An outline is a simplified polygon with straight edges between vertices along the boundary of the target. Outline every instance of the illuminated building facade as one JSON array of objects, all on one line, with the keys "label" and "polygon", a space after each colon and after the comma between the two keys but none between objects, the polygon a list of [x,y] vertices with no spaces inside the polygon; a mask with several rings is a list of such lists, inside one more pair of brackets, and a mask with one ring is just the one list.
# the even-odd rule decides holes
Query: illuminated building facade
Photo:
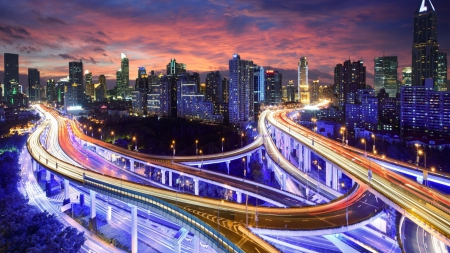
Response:
[{"label": "illuminated building facade", "polygon": [[265,92],[265,103],[268,105],[278,105],[281,103],[282,95],[282,74],[275,70],[267,70],[264,72]]},{"label": "illuminated building facade", "polygon": [[299,102],[305,105],[309,105],[310,103],[310,97],[308,83],[308,62],[306,57],[301,57],[298,63],[298,82],[299,98]]},{"label": "illuminated building facade", "polygon": [[395,97],[399,90],[397,79],[397,73],[398,65],[397,56],[384,56],[382,57],[378,57],[374,58],[374,86],[376,95],[383,87],[390,97]]},{"label": "illuminated building facade", "polygon": [[29,101],[32,102],[40,101],[41,97],[40,73],[38,69],[30,68],[28,68],[28,93]]}]

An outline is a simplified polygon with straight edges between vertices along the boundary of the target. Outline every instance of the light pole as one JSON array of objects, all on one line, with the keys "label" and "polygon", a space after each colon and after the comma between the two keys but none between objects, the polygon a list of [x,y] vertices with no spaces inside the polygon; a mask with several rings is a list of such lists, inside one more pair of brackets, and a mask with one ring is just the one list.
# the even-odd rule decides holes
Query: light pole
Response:
[{"label": "light pole", "polygon": [[340,132],[342,135],[342,144],[345,145],[345,141],[346,137],[345,139],[346,132],[346,128],[345,127],[341,127],[341,131]]},{"label": "light pole", "polygon": [[222,138],[222,154],[224,154],[224,138]]},{"label": "light pole", "polygon": [[364,144],[365,150],[364,155],[367,159],[366,145],[366,143],[365,139],[363,139],[360,141]]},{"label": "light pole", "polygon": [[243,140],[244,134],[242,131],[241,136],[241,147],[243,147]]},{"label": "light pole", "polygon": [[426,165],[426,153],[424,151],[420,150],[419,150],[418,154],[421,155],[423,154],[424,156],[424,164],[425,170],[427,166]]},{"label": "light pole", "polygon": [[246,178],[247,169],[246,168],[246,161],[245,157],[242,158],[244,165],[244,178]]},{"label": "light pole", "polygon": [[112,144],[114,145],[115,141],[115,132],[113,131],[112,130],[111,135],[113,135],[113,140]]},{"label": "light pole", "polygon": [[415,143],[416,148],[417,152],[416,163],[416,169],[418,169],[419,159],[419,144],[417,143]]},{"label": "light pole", "polygon": [[195,141],[196,151],[196,156],[198,156],[198,150],[197,146],[198,144],[198,140]]},{"label": "light pole", "polygon": [[90,131],[91,129],[91,137],[93,137],[93,129],[91,125],[89,128]]},{"label": "light pole", "polygon": [[133,140],[135,143],[135,150],[137,151],[138,150],[137,147],[137,139],[134,135]]},{"label": "light pole", "polygon": [[346,215],[347,229],[348,231],[348,189],[344,183],[341,183],[341,187],[344,188],[345,186],[346,192],[346,203],[347,201],[346,208]]},{"label": "light pole", "polygon": [[84,125],[85,134],[87,134],[86,125]]},{"label": "light pole", "polygon": [[376,153],[376,144],[375,146],[376,141],[376,137],[373,133],[371,136],[373,139],[373,153],[377,154]]},{"label": "light pole", "polygon": [[201,158],[201,165],[200,169],[202,169],[203,161],[202,150],[199,150],[199,151]]},{"label": "light pole", "polygon": [[102,129],[100,127],[99,130],[101,137],[101,141],[102,139]]},{"label": "light pole", "polygon": [[316,134],[316,125],[317,119],[316,118],[312,118],[312,122],[314,123],[314,128],[313,129]]}]

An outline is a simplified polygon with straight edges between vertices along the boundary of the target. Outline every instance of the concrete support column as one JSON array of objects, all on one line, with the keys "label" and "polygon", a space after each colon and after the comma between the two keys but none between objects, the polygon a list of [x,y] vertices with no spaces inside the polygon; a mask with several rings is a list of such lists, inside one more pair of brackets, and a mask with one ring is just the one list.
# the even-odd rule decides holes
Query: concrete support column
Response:
[{"label": "concrete support column", "polygon": [[112,214],[112,208],[109,204],[107,207],[107,215],[106,219],[108,224],[111,222]]},{"label": "concrete support column", "polygon": [[173,239],[174,253],[181,253],[181,244],[185,237],[187,236],[188,232],[185,228],[180,228],[180,230],[175,234]]},{"label": "concrete support column", "polygon": [[342,171],[340,170],[339,169],[337,173],[338,177],[338,183],[342,178]]},{"label": "concrete support column", "polygon": [[48,183],[51,179],[51,174],[49,170],[48,169],[44,170],[46,171],[46,180]]},{"label": "concrete support column", "polygon": [[338,170],[337,168],[333,166],[332,169],[332,189],[337,190],[338,190]]},{"label": "concrete support column", "polygon": [[237,201],[237,203],[242,203],[242,193],[236,191]]},{"label": "concrete support column", "polygon": [[165,175],[166,170],[162,169],[161,168],[162,180],[162,184],[165,184],[166,178],[166,173]]},{"label": "concrete support column", "polygon": [[90,190],[90,214],[89,225],[89,229],[95,231],[97,230],[97,226],[96,207],[96,192],[92,190]]},{"label": "concrete support column", "polygon": [[281,182],[282,180],[281,184],[282,190],[286,191],[284,190],[286,190],[286,185],[287,177],[285,173],[282,173],[281,176]]},{"label": "concrete support column", "polygon": [[310,162],[311,151],[307,148],[305,148],[304,151],[304,171],[308,171],[307,172],[311,170],[311,160]]},{"label": "concrete support column", "polygon": [[169,186],[172,187],[172,171],[169,170]]},{"label": "concrete support column", "polygon": [[332,167],[333,167],[331,163],[326,162],[326,185],[329,187],[331,187],[332,175]]},{"label": "concrete support column", "polygon": [[198,236],[194,236],[193,240],[194,248],[194,253],[199,253],[200,247],[200,241]]},{"label": "concrete support column", "polygon": [[260,162],[262,163],[262,148],[259,148],[258,150],[258,154]]},{"label": "concrete support column", "polygon": [[129,204],[128,205],[131,209],[131,252],[133,253],[137,253],[138,251],[138,233],[137,226],[137,208],[135,205]]},{"label": "concrete support column", "polygon": [[129,159],[130,163],[130,171],[134,172],[134,160],[133,159]]},{"label": "concrete support column", "polygon": [[36,160],[32,159],[32,170],[35,172],[37,169],[37,164]]},{"label": "concrete support column", "polygon": [[229,171],[230,167],[229,169],[230,163],[230,161],[226,161],[227,171],[228,174],[230,174]]},{"label": "concrete support column", "polygon": [[199,179],[197,178],[195,178],[193,179],[194,183],[194,192],[197,197],[199,194]]},{"label": "concrete support column", "polygon": [[64,180],[64,204],[70,203],[70,185],[69,180],[65,179]]}]

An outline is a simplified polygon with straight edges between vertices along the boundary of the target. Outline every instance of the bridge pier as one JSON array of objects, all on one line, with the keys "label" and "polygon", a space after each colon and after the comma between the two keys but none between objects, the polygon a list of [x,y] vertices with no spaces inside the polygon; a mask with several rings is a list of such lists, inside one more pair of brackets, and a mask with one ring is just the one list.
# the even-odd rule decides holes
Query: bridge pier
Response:
[{"label": "bridge pier", "polygon": [[34,173],[37,169],[37,163],[35,159],[32,159],[32,169]]},{"label": "bridge pier", "polygon": [[239,203],[242,203],[242,193],[236,191],[237,201],[235,202]]},{"label": "bridge pier", "polygon": [[70,185],[69,180],[65,179],[64,180],[64,198],[63,205],[70,203]]},{"label": "bridge pier", "polygon": [[230,174],[230,171],[229,173],[230,169],[230,161],[226,161],[227,170],[227,174]]},{"label": "bridge pier", "polygon": [[107,215],[106,219],[108,224],[110,224],[112,216],[112,208],[109,204],[107,207]]},{"label": "bridge pier", "polygon": [[193,179],[194,183],[194,192],[197,197],[199,194],[199,179],[197,178],[195,178]]},{"label": "bridge pier", "polygon": [[166,171],[167,170],[161,169],[161,175],[162,173],[161,181],[162,179],[161,183],[165,185],[166,179],[166,173],[165,175]]},{"label": "bridge pier", "polygon": [[331,187],[332,181],[332,172],[333,168],[332,164],[331,164],[327,162],[326,163],[326,180],[325,184],[329,187]]},{"label": "bridge pier", "polygon": [[133,253],[137,253],[138,251],[138,244],[137,217],[137,206],[130,204],[127,205],[131,208],[131,252]]},{"label": "bridge pier", "polygon": [[181,244],[183,240],[184,240],[188,233],[188,231],[184,228],[180,228],[180,230],[175,234],[173,239],[174,253],[181,253]]},{"label": "bridge pier", "polygon": [[281,187],[283,191],[286,191],[286,185],[287,177],[285,173],[282,173],[281,176]]},{"label": "bridge pier", "polygon": [[92,190],[90,190],[90,214],[89,225],[89,229],[95,231],[97,230],[97,226],[96,207],[96,192]]},{"label": "bridge pier", "polygon": [[171,188],[173,183],[172,182],[172,171],[169,170],[169,185]]},{"label": "bridge pier", "polygon": [[263,157],[262,154],[262,148],[259,148],[257,152],[258,152],[259,159],[262,164],[263,159],[261,158]]},{"label": "bridge pier", "polygon": [[50,182],[51,178],[51,174],[49,170],[48,169],[44,170],[46,171],[46,182]]},{"label": "bridge pier", "polygon": [[133,172],[134,172],[134,166],[135,168],[134,164],[134,160],[133,159],[129,159],[130,163],[130,171]]},{"label": "bridge pier", "polygon": [[311,151],[307,148],[304,147],[304,160],[303,158],[304,166],[304,171],[308,172],[311,171],[311,162],[310,158],[311,156]]},{"label": "bridge pier", "polygon": [[336,167],[332,166],[332,189],[337,190],[338,190],[338,169]]}]

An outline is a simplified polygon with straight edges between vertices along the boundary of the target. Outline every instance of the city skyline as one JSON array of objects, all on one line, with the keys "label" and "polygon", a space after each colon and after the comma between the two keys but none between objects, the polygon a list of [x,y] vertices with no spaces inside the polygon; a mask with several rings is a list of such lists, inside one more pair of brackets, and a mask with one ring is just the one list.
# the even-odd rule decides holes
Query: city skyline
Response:
[{"label": "city skyline", "polygon": [[[15,3],[2,3],[0,32],[5,52],[20,54],[19,60],[20,74],[25,76],[28,68],[37,68],[41,74],[41,80],[67,76],[67,62],[83,59],[84,67],[97,76],[105,73],[109,89],[115,82],[115,75],[120,63],[120,53],[125,53],[130,61],[130,80],[136,79],[138,67],[143,66],[149,71],[164,72],[164,67],[172,57],[186,64],[189,72],[201,72],[203,82],[207,72],[218,70],[226,77],[228,61],[235,52],[261,66],[269,66],[283,73],[285,82],[296,77],[297,63],[301,56],[308,56],[310,80],[319,79],[324,85],[333,83],[333,66],[350,57],[353,62],[362,58],[367,68],[367,83],[373,86],[373,58],[385,55],[398,55],[399,73],[404,66],[411,66],[411,50],[413,31],[412,17],[421,1],[410,1],[363,3],[352,1],[344,2],[328,0],[310,4],[293,2],[273,3],[267,1],[231,3],[204,2],[198,1],[174,5],[170,3],[156,3],[146,6],[141,4],[136,8],[106,3],[94,5],[86,3],[29,2]],[[450,35],[447,31],[450,27],[450,5],[444,1],[434,0],[433,4],[438,14],[438,39],[441,51],[450,52]],[[68,12],[75,9],[83,14],[70,16]],[[170,18],[173,24],[168,23],[163,17]],[[133,18],[116,18],[121,16]]]}]

